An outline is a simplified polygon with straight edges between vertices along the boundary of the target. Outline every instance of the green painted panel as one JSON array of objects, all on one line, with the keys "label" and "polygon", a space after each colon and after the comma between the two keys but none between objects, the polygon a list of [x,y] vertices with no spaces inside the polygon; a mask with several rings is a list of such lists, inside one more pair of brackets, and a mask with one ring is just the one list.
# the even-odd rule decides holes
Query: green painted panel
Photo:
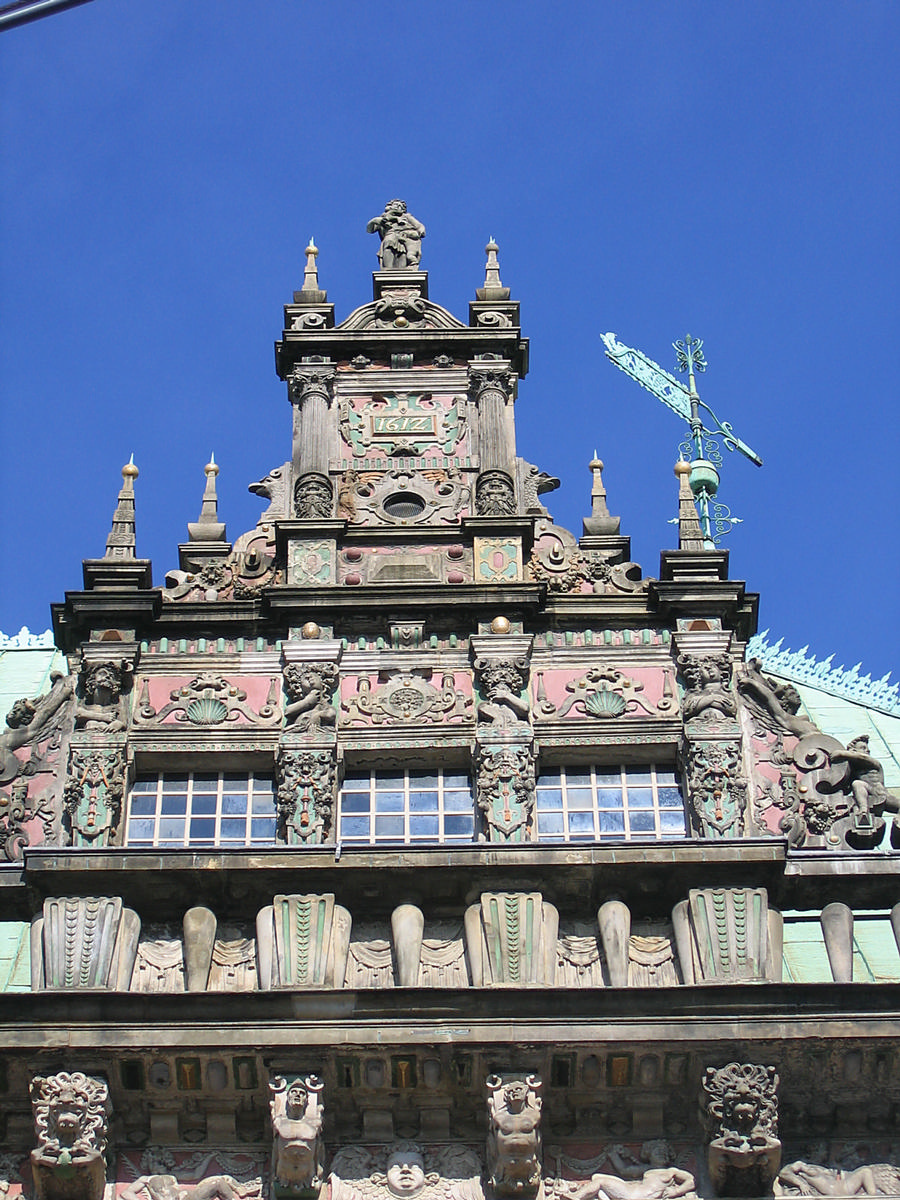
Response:
[{"label": "green painted panel", "polygon": [[889,918],[885,916],[871,917],[856,917],[854,923],[854,980],[870,979],[875,982],[900,982],[900,957]]},{"label": "green painted panel", "polygon": [[830,982],[832,978],[820,922],[817,916],[792,918],[786,915],[784,925],[784,966],[783,977],[786,982],[806,983],[819,982]]},{"label": "green painted panel", "polygon": [[30,971],[30,928],[27,922],[0,922],[0,992],[26,992],[31,990]]}]

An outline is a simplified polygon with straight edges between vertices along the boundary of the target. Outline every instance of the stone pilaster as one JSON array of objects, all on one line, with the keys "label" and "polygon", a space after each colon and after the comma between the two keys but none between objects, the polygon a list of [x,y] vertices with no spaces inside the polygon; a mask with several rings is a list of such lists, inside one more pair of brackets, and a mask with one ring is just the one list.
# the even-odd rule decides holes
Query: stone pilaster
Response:
[{"label": "stone pilaster", "polygon": [[290,397],[293,407],[293,444],[292,457],[294,485],[294,513],[300,520],[323,520],[333,516],[333,489],[329,476],[329,451],[333,433],[331,425],[330,410],[334,394],[335,367],[329,363],[301,363],[292,372],[288,380]]},{"label": "stone pilaster", "polygon": [[478,411],[478,447],[480,470],[476,483],[475,500],[476,513],[480,516],[514,516],[517,508],[514,480],[515,449],[511,406],[515,391],[516,375],[510,371],[508,363],[501,362],[488,364],[479,362],[469,367],[469,389]]}]

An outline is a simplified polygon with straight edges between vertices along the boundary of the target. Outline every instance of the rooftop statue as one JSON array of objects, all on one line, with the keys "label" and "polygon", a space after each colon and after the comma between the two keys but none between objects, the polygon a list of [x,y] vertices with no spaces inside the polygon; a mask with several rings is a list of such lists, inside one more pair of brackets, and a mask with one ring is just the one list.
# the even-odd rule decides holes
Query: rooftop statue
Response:
[{"label": "rooftop statue", "polygon": [[368,233],[378,232],[381,240],[378,258],[382,270],[418,270],[421,257],[421,240],[426,234],[425,226],[410,214],[404,201],[396,199],[388,202],[382,214],[369,221],[366,228]]}]

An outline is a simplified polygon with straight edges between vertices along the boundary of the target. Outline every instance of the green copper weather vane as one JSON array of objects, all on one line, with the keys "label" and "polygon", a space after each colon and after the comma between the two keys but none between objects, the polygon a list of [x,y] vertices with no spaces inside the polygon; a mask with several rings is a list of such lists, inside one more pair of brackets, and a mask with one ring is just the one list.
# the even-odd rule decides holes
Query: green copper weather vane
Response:
[{"label": "green copper weather vane", "polygon": [[[705,545],[709,549],[741,519],[732,516],[729,509],[716,498],[722,457],[717,438],[731,451],[737,450],[757,466],[762,466],[762,459],[735,434],[731,424],[718,418],[697,393],[695,374],[705,372],[707,364],[702,351],[702,340],[687,337],[674,343],[679,371],[688,374],[688,387],[642,353],[619,343],[614,332],[601,335],[609,360],[689,423],[689,434],[679,448],[682,457],[690,460],[690,485],[696,501]],[[701,417],[701,408],[707,416]]]}]

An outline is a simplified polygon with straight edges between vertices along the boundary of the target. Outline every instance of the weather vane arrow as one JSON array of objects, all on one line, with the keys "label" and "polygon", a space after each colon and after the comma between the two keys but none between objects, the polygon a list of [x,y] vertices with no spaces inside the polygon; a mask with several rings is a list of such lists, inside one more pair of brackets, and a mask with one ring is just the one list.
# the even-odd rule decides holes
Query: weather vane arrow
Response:
[{"label": "weather vane arrow", "polygon": [[[710,546],[714,543],[713,525],[717,536],[727,532],[738,519],[732,518],[727,508],[715,499],[718,483],[717,465],[722,461],[715,438],[720,437],[729,451],[737,450],[757,466],[762,466],[762,458],[735,434],[731,423],[720,420],[708,405],[701,400],[696,387],[695,373],[705,372],[707,364],[702,351],[703,341],[689,337],[673,343],[679,370],[688,374],[688,387],[637,349],[624,346],[612,332],[601,335],[607,358],[688,423],[691,438],[681,447],[693,455],[691,485],[698,503],[704,538]],[[701,408],[708,418],[701,417]]]}]

